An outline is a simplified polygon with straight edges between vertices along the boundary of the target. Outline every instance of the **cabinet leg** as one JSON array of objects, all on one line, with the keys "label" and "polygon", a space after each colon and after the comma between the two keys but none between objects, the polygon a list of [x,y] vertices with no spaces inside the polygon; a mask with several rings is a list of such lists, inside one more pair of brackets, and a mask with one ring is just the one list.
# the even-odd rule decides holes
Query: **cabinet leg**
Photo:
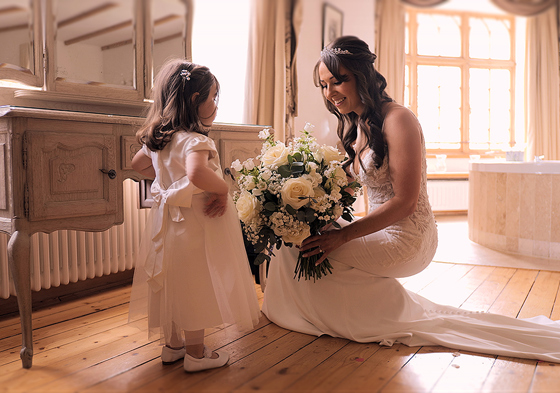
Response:
[{"label": "cabinet leg", "polygon": [[16,231],[11,236],[8,245],[8,259],[11,272],[15,287],[21,323],[22,341],[22,348],[20,354],[23,368],[31,368],[32,364],[33,350],[32,325],[32,302],[31,287],[30,264],[30,238],[29,234],[21,231]]}]

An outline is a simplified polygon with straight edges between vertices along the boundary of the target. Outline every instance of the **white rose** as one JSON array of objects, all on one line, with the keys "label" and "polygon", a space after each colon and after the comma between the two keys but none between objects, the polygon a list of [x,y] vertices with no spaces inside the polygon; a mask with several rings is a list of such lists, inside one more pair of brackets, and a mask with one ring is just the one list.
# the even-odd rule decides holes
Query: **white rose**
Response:
[{"label": "white rose", "polygon": [[327,164],[333,161],[337,161],[341,162],[344,158],[344,155],[340,153],[338,149],[336,147],[325,145],[324,145],[319,148],[319,152],[320,156],[324,159]]},{"label": "white rose", "polygon": [[270,131],[267,129],[263,129],[263,130],[259,132],[258,137],[261,139],[267,139],[270,135]]},{"label": "white rose", "polygon": [[287,149],[285,145],[280,141],[277,145],[272,147],[264,152],[264,153],[261,157],[261,162],[265,165],[272,165],[279,166],[287,164],[288,162],[289,149]]},{"label": "white rose", "polygon": [[243,163],[243,168],[244,166],[246,170],[250,171],[255,168],[255,165],[252,159],[250,158]]},{"label": "white rose", "polygon": [[310,174],[314,174],[316,171],[318,167],[319,166],[315,163],[313,162],[309,162],[305,165],[307,165],[307,169]]},{"label": "white rose", "polygon": [[318,187],[314,188],[314,197],[319,198],[320,198],[326,194],[326,191],[321,187]]},{"label": "white rose", "polygon": [[330,177],[327,181],[327,187],[334,189],[338,186],[343,186],[347,185],[347,175],[343,168],[339,166],[337,166],[332,173]]},{"label": "white rose", "polygon": [[299,232],[295,233],[287,233],[283,235],[282,239],[287,243],[291,243],[295,245],[301,245],[301,244],[306,238],[310,236],[310,228],[306,223],[305,225],[301,227]]},{"label": "white rose", "polygon": [[343,208],[339,205],[335,205],[333,209],[333,215],[335,216],[335,220],[336,220],[341,217],[341,216],[343,212]]},{"label": "white rose", "polygon": [[241,164],[239,159],[238,159],[231,163],[232,168],[236,171],[241,171],[243,169],[243,165]]},{"label": "white rose", "polygon": [[[308,203],[309,201],[308,197],[314,196],[313,185],[311,182],[303,178],[289,178],[284,184],[281,191],[282,203],[285,205],[290,205],[296,210]],[[299,197],[307,197],[301,200]]]},{"label": "white rose", "polygon": [[260,203],[258,201],[252,194],[246,191],[242,191],[240,195],[236,202],[236,208],[238,212],[238,216],[240,220],[244,222],[248,222],[254,218],[255,218],[261,209]]},{"label": "white rose", "polygon": [[312,130],[316,127],[314,125],[310,123],[306,123],[304,127],[304,130],[310,133],[314,131]]}]

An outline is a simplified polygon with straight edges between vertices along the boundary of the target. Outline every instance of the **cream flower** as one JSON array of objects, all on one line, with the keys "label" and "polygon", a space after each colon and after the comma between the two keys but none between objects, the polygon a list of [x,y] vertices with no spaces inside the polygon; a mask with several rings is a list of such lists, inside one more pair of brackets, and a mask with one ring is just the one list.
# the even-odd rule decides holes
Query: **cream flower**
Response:
[{"label": "cream flower", "polygon": [[246,223],[254,219],[261,210],[261,206],[257,199],[250,193],[246,191],[242,191],[238,198],[236,202],[236,208],[238,212],[238,216],[240,220]]},{"label": "cream flower", "polygon": [[284,234],[283,239],[286,243],[291,243],[299,246],[306,238],[310,236],[310,227],[306,224],[301,223],[304,224],[300,226],[297,231],[287,231],[289,232]]},{"label": "cream flower", "polygon": [[264,129],[259,132],[258,137],[261,139],[266,139],[271,135],[269,130],[268,129]]},{"label": "cream flower", "polygon": [[253,159],[250,158],[245,161],[244,160],[243,166],[246,170],[250,171],[255,168],[255,165]]},{"label": "cream flower", "polygon": [[338,149],[335,147],[326,145],[322,145],[318,150],[317,152],[318,157],[316,157],[319,161],[324,160],[326,164],[328,164],[333,161],[337,161],[340,162],[344,159],[344,155],[340,153]]},{"label": "cream flower", "polygon": [[261,161],[265,166],[272,165],[279,166],[284,165],[288,163],[288,156],[290,152],[288,148],[287,149],[283,142],[279,142],[274,146],[264,152],[261,157]]},{"label": "cream flower", "polygon": [[313,185],[311,182],[303,178],[289,178],[284,184],[281,190],[282,202],[285,205],[291,205],[294,209],[298,209],[308,203],[310,201],[307,198],[301,199],[298,197],[310,197],[314,196]]},{"label": "cream flower", "polygon": [[243,169],[243,165],[241,163],[239,159],[238,159],[231,163],[232,168],[237,171],[241,171]]}]

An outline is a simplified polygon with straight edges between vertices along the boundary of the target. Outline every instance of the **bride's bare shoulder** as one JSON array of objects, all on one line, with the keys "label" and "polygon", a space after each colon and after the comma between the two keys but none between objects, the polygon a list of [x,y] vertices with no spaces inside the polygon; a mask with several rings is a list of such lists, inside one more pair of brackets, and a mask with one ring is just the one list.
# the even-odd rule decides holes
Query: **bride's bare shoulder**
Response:
[{"label": "bride's bare shoulder", "polygon": [[410,128],[419,128],[419,123],[414,113],[409,109],[404,106],[394,102],[390,102],[385,104],[383,108],[384,126],[385,130],[389,130],[395,127],[399,128],[403,127]]}]

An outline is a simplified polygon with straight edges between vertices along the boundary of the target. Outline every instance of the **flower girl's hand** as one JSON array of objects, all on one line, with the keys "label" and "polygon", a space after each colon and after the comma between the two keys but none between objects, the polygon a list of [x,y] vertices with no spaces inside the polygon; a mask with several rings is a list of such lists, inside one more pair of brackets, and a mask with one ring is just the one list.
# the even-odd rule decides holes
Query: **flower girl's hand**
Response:
[{"label": "flower girl's hand", "polygon": [[209,194],[204,211],[204,214],[212,218],[219,217],[225,213],[227,205],[227,194],[217,194],[213,193]]}]

